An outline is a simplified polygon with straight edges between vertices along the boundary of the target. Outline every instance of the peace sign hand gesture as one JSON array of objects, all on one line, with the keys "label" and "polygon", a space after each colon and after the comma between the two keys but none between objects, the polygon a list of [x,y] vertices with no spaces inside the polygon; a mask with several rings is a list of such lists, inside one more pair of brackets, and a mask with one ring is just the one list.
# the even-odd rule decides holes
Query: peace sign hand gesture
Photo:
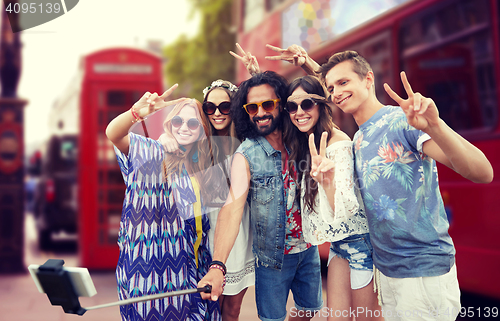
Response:
[{"label": "peace sign hand gesture", "polygon": [[437,107],[431,98],[427,98],[418,93],[414,93],[407,79],[404,70],[401,74],[401,79],[408,97],[407,99],[403,99],[392,90],[388,84],[384,83],[384,88],[390,97],[401,107],[405,114],[410,125],[415,128],[423,131],[427,133],[431,128],[438,125],[439,117],[439,113]]},{"label": "peace sign hand gesture", "polygon": [[260,68],[257,60],[255,56],[253,56],[249,51],[248,53],[243,50],[241,46],[237,43],[236,44],[236,45],[242,56],[239,55],[233,52],[234,51],[229,51],[230,54],[236,58],[242,61],[245,66],[247,70],[252,76],[260,72]]},{"label": "peace sign hand gesture", "polygon": [[278,56],[266,56],[265,59],[274,61],[277,60],[281,60],[286,61],[296,66],[302,66],[306,61],[307,56],[307,52],[303,48],[299,46],[294,44],[290,46],[286,49],[284,49],[267,44],[266,47],[281,54]]},{"label": "peace sign hand gesture", "polygon": [[178,84],[174,84],[172,87],[165,91],[162,95],[158,95],[157,93],[153,93],[147,92],[132,106],[133,110],[138,114],[140,118],[144,118],[148,115],[156,111],[171,105],[178,100],[172,101],[165,101],[178,86]]},{"label": "peace sign hand gesture", "polygon": [[321,137],[319,155],[315,145],[314,138],[314,134],[309,134],[309,146],[311,157],[311,177],[316,181],[323,186],[324,189],[328,189],[334,186],[334,172],[335,166],[334,162],[326,157],[325,156],[328,134],[327,132],[323,132]]}]

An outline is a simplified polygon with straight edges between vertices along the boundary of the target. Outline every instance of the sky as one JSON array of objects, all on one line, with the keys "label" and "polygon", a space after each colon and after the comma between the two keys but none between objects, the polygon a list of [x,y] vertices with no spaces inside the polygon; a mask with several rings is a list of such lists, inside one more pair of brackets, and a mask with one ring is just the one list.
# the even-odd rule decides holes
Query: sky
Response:
[{"label": "sky", "polygon": [[48,137],[48,119],[49,111],[57,97],[61,95],[76,74],[81,56],[97,50],[117,46],[123,46],[145,48],[149,40],[160,40],[164,45],[174,42],[182,33],[192,37],[197,33],[199,24],[199,15],[191,16],[190,2],[183,0],[80,0],[76,7],[54,20],[21,32],[22,52],[22,72],[18,87],[18,96],[29,101],[24,110],[25,144],[28,149],[32,146]]}]

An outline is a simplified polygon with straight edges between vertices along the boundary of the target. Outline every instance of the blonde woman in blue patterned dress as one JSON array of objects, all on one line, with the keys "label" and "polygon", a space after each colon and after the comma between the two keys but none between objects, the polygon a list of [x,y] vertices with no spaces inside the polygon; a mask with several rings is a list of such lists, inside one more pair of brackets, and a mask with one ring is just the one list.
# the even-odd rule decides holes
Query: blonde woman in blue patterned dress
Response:
[{"label": "blonde woman in blue patterned dress", "polygon": [[[178,85],[174,85],[162,95],[147,92],[131,109],[112,120],[106,130],[106,135],[114,145],[120,167],[127,187],[123,208],[118,241],[120,252],[116,273],[120,300],[147,295],[196,288],[199,280],[207,273],[211,259],[207,235],[210,225],[202,201],[204,189],[199,187],[210,179],[205,170],[211,164],[209,143],[206,138],[209,123],[201,116],[202,106],[197,100],[184,98],[176,101],[163,123],[164,130],[170,132],[185,150],[183,155],[167,155],[158,141],[128,132],[132,125],[157,110],[165,108],[168,104],[164,101]],[[120,312],[123,320],[220,320],[219,303],[202,300],[199,294],[189,294],[122,306]]]}]

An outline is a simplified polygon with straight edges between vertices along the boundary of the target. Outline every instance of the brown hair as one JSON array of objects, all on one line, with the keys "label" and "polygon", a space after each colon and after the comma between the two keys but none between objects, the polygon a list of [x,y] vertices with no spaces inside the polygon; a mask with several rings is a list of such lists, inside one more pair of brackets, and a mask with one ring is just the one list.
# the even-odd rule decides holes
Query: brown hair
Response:
[{"label": "brown hair", "polygon": [[[234,94],[236,90],[230,91],[229,86],[236,88],[231,82],[223,80],[218,80],[222,82],[222,85],[212,87],[206,92],[203,103],[208,101],[208,97],[213,90],[219,89],[225,91],[229,98],[229,101],[232,102]],[[230,140],[231,144],[229,151],[231,155],[234,153],[237,147],[233,142],[237,141],[237,137],[235,127],[232,119],[228,131],[230,137],[235,138]],[[218,163],[225,159],[226,155],[222,155],[223,153],[219,151],[220,147],[214,144],[212,146],[215,162]],[[217,132],[210,121],[209,122],[208,116],[202,113],[202,117],[207,119],[209,125],[209,129],[208,133],[209,137],[218,136]]]},{"label": "brown hair", "polygon": [[[206,200],[208,202],[214,201],[218,197],[224,201],[228,194],[230,185],[229,175],[230,171],[227,165],[226,159],[227,155],[233,155],[240,143],[239,139],[237,137],[234,123],[231,118],[228,133],[228,137],[220,137],[206,114],[202,113],[202,117],[207,119],[209,126],[209,131],[208,133],[210,138],[213,158],[213,167],[211,170],[211,176],[218,176],[226,179],[219,179],[218,181],[214,178],[209,182],[212,183],[211,198]],[[229,101],[232,102],[234,94],[237,90],[237,87],[232,84],[231,82],[223,80],[218,80],[219,84],[210,87],[205,94],[203,102],[207,102],[211,92],[218,89],[225,91],[229,98]],[[223,150],[225,146],[227,150]]]},{"label": "brown hair", "polygon": [[[291,151],[289,159],[290,166],[295,165],[298,175],[298,181],[299,187],[303,176],[306,182],[305,191],[305,205],[312,211],[314,211],[314,201],[318,191],[317,182],[310,177],[311,163],[311,159],[308,144],[308,134],[302,132],[291,122],[290,117],[284,117],[284,142]],[[328,132],[328,141],[333,137],[334,133],[333,128],[340,129],[333,121],[333,113],[331,107],[328,105],[326,100],[312,99],[317,103],[319,110],[319,117],[317,122],[314,127],[314,140],[317,147],[319,147],[321,136],[324,131]],[[325,90],[318,78],[311,76],[306,76],[295,79],[288,87],[288,93],[289,97],[297,88],[302,88],[305,92],[325,97]],[[301,193],[296,194],[299,198]]]},{"label": "brown hair", "polygon": [[326,75],[332,68],[341,63],[345,61],[350,61],[352,65],[353,71],[362,79],[366,76],[368,72],[372,71],[370,64],[360,55],[355,51],[344,51],[342,52],[336,53],[329,58],[328,61],[319,68],[319,71],[321,74],[323,82],[326,76]]}]

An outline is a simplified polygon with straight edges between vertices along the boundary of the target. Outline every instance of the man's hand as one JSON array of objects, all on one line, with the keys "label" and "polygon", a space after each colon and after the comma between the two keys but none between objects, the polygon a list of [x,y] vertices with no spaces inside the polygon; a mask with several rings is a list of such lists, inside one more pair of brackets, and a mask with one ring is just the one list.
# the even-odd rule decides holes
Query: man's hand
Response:
[{"label": "man's hand", "polygon": [[223,283],[224,277],[222,273],[219,269],[210,269],[206,275],[198,282],[198,287],[203,287],[207,285],[211,285],[212,287],[211,293],[200,293],[202,300],[208,300],[216,301],[222,295],[223,289],[222,285]]},{"label": "man's hand", "polygon": [[260,72],[260,68],[257,60],[255,56],[253,56],[249,51],[248,53],[243,50],[241,46],[237,43],[236,44],[236,45],[242,56],[241,56],[237,54],[232,51],[229,52],[231,55],[243,62],[244,65],[247,70],[252,76]]},{"label": "man's hand", "polygon": [[392,90],[388,84],[384,83],[384,88],[390,97],[401,107],[405,114],[410,125],[417,129],[428,133],[429,129],[438,125],[439,119],[439,113],[437,107],[432,99],[424,97],[419,93],[414,93],[407,79],[404,70],[401,74],[402,83],[409,98],[403,99]]},{"label": "man's hand", "polygon": [[306,51],[301,47],[295,44],[290,46],[286,49],[284,49],[267,44],[266,47],[281,54],[277,56],[266,56],[265,59],[273,61],[280,60],[286,61],[296,66],[301,66],[305,63],[308,56]]}]

